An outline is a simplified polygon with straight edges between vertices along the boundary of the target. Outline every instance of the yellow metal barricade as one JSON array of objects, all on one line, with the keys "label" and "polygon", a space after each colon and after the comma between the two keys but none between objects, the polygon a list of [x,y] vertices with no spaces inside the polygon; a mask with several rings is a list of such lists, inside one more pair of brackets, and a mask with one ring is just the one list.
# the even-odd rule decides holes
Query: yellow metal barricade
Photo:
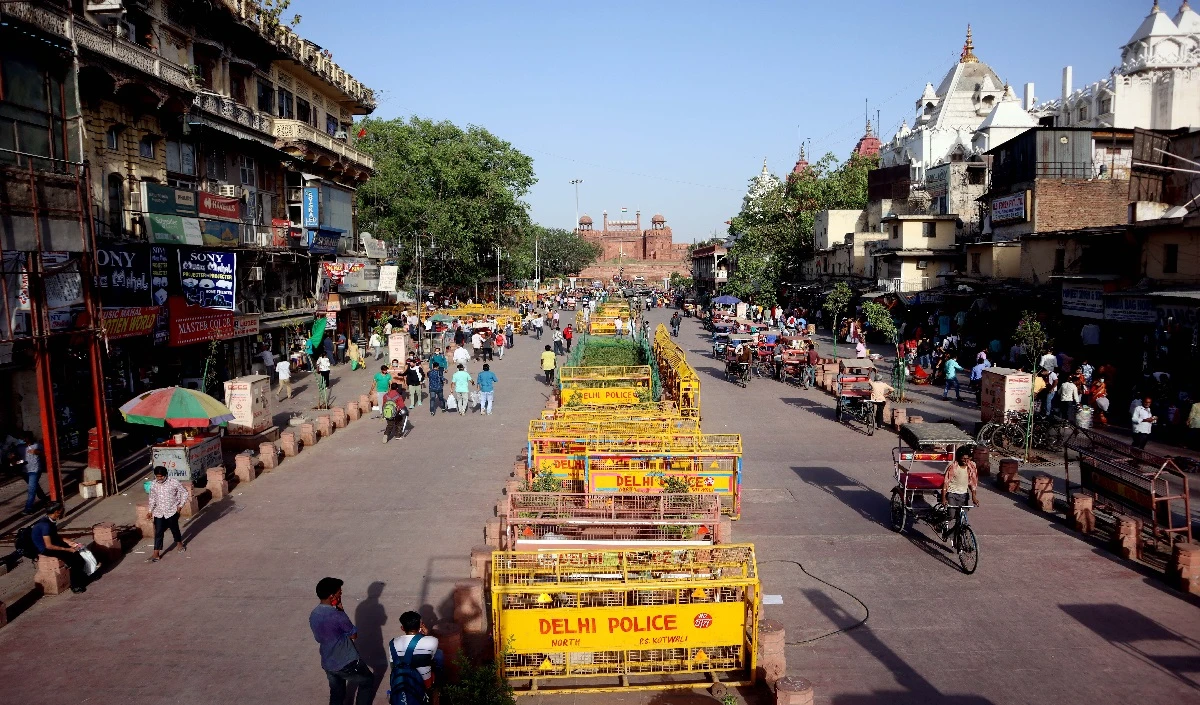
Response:
[{"label": "yellow metal barricade", "polygon": [[671,339],[665,325],[659,324],[655,331],[652,350],[658,370],[664,394],[678,404],[681,415],[700,417],[700,378],[686,360],[686,353]]},{"label": "yellow metal barricade", "polygon": [[516,682],[518,695],[539,692],[598,692],[704,687],[715,677],[732,686],[754,684],[760,590],[753,545],[730,544],[710,547],[536,552],[493,552],[491,575],[491,602],[497,660],[502,676]]}]

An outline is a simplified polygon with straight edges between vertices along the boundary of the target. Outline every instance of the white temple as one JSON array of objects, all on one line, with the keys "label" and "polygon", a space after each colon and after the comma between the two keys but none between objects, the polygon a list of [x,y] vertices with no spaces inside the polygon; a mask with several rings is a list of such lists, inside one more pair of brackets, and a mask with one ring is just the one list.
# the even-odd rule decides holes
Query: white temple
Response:
[{"label": "white temple", "polygon": [[767,159],[764,158],[762,170],[760,174],[752,180],[750,187],[745,197],[747,204],[756,201],[782,184],[781,180],[772,174],[771,174],[767,165]]}]

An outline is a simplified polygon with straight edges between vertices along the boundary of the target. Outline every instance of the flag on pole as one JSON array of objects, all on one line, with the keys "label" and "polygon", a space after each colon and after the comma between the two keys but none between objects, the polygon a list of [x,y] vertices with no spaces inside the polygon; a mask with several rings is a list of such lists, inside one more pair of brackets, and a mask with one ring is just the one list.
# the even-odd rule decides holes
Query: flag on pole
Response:
[{"label": "flag on pole", "polygon": [[627,207],[622,207],[621,210],[622,213],[627,213]]}]

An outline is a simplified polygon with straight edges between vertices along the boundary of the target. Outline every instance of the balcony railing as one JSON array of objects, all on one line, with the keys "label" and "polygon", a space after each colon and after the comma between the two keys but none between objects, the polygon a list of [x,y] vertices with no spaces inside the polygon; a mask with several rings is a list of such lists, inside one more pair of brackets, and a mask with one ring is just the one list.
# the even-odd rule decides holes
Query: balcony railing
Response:
[{"label": "balcony railing", "polygon": [[267,135],[272,135],[271,118],[242,104],[228,97],[209,91],[201,91],[193,98],[193,104],[205,111]]},{"label": "balcony railing", "polygon": [[907,279],[898,278],[884,279],[877,279],[877,289],[891,293],[904,293],[922,291],[929,288],[929,277],[920,277]]},{"label": "balcony railing", "polygon": [[274,137],[287,141],[310,143],[337,154],[369,169],[373,169],[373,158],[369,155],[356,149],[348,144],[332,137],[299,120],[273,119]]},{"label": "balcony railing", "polygon": [[195,86],[192,74],[184,67],[165,59],[149,50],[120,37],[81,21],[73,22],[74,38],[79,46],[133,67],[147,74],[152,75],[185,90],[194,90]]}]

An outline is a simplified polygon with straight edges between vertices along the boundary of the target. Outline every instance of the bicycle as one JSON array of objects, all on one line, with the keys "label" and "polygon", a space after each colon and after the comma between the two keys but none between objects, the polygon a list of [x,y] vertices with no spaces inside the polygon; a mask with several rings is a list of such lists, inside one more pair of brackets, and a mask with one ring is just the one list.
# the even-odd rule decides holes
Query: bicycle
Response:
[{"label": "bicycle", "polygon": [[[968,520],[968,510],[976,505],[968,505],[952,507],[939,503],[933,509],[932,518],[935,531],[943,543],[949,543],[954,549],[963,572],[968,575],[973,574],[978,566],[979,555],[977,538]],[[952,524],[949,516],[952,510],[957,510]]]}]

